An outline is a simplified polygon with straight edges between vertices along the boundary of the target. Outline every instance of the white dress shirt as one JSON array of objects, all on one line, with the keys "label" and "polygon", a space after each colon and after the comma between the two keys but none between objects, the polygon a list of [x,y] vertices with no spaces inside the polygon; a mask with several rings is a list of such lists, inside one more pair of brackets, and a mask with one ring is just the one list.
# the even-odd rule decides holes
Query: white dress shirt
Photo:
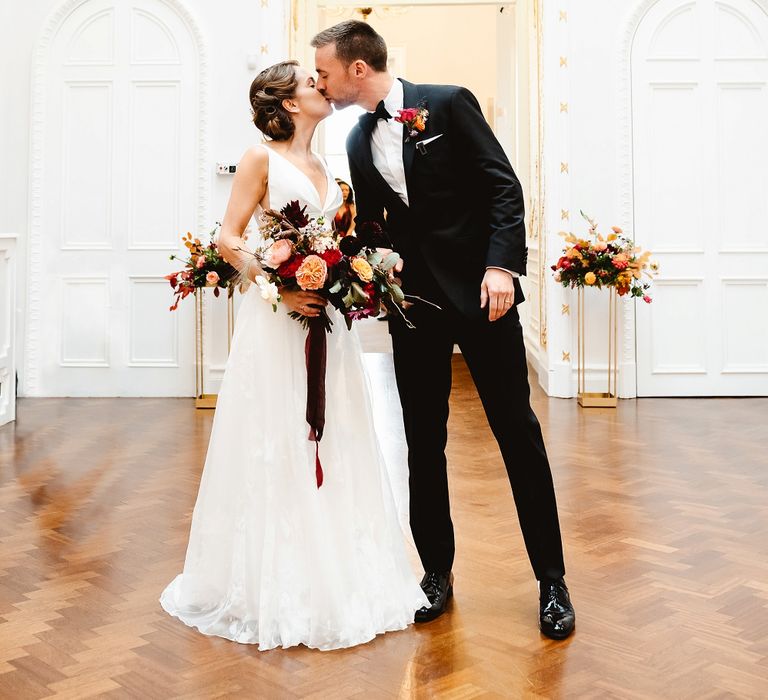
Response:
[{"label": "white dress shirt", "polygon": [[[404,108],[404,94],[402,81],[394,79],[391,89],[383,101],[385,109],[393,118],[388,120],[379,119],[373,129],[371,136],[371,149],[373,165],[380,173],[386,182],[408,207],[409,203],[403,158],[403,124],[395,121],[394,117]],[[486,269],[499,269],[510,273],[515,277],[519,277],[518,273],[499,267],[490,267]]]},{"label": "white dress shirt", "polygon": [[403,84],[395,78],[390,91],[384,100],[385,109],[393,118],[388,120],[380,119],[375,125],[371,135],[371,150],[374,167],[379,171],[387,183],[406,205],[409,204],[403,159],[403,125],[393,119],[403,108]]}]

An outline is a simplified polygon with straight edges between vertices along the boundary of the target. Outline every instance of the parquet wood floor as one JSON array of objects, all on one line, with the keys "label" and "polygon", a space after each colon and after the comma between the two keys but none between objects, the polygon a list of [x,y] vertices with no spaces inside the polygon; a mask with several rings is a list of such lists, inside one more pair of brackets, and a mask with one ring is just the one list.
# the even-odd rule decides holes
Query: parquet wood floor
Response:
[{"label": "parquet wood floor", "polygon": [[[449,453],[454,519],[457,531],[456,594],[451,612],[434,623],[383,636],[360,648],[324,653],[301,648],[260,653],[254,648],[203,636],[166,615],[157,604],[159,592],[182,567],[190,517],[213,414],[195,410],[189,399],[20,399],[17,422],[0,428],[0,697],[5,698],[395,698],[768,698],[768,400],[624,400],[617,409],[580,410],[573,401],[549,399],[534,387],[534,404],[544,428],[558,492],[570,586],[579,622],[575,636],[560,644],[541,637],[536,627],[536,588],[524,551],[503,467],[462,359],[456,356]],[[372,355],[368,357],[378,395],[377,412],[390,437],[385,446],[389,460],[402,460],[403,446],[393,409],[394,387],[388,356]]]}]

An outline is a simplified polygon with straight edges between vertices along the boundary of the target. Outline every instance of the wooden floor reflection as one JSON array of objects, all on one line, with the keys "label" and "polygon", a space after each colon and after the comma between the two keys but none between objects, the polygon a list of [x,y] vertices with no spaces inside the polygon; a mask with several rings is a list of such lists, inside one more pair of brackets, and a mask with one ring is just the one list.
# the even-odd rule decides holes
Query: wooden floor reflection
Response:
[{"label": "wooden floor reflection", "polygon": [[[74,697],[189,698],[590,697],[649,698],[766,697],[768,672],[768,400],[623,400],[617,409],[580,410],[573,401],[550,399],[534,388],[533,402],[544,428],[558,492],[570,587],[579,618],[576,636],[560,644],[541,637],[536,627],[536,587],[525,555],[503,466],[462,359],[456,356],[449,453],[454,519],[457,531],[456,596],[450,613],[433,623],[381,637],[356,649],[322,653],[301,648],[260,653],[254,648],[200,635],[165,614],[157,603],[158,594],[182,565],[190,518],[213,414],[195,409],[190,399],[20,399],[17,422],[0,428],[0,698]],[[404,448],[398,426],[390,356],[368,356],[388,460],[401,460]]]}]

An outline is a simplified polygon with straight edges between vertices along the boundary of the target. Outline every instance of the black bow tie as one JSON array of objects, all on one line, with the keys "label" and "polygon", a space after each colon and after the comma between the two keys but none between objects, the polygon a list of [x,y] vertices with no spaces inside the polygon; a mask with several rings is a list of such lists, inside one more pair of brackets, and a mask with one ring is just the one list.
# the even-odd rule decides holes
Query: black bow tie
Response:
[{"label": "black bow tie", "polygon": [[371,133],[379,119],[390,120],[392,117],[386,109],[383,101],[380,101],[376,107],[375,111],[361,115],[360,120],[360,125],[367,133]]}]

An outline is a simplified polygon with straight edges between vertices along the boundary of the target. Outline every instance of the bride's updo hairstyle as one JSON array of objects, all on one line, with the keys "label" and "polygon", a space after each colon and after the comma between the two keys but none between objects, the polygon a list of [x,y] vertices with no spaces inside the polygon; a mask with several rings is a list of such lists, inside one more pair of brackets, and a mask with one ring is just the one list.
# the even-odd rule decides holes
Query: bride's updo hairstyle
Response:
[{"label": "bride's updo hairstyle", "polygon": [[276,141],[283,141],[289,139],[294,133],[294,124],[290,113],[281,105],[284,100],[293,98],[298,84],[294,68],[299,65],[297,61],[292,60],[278,63],[260,72],[251,84],[250,91],[250,100],[252,111],[253,122],[260,131],[269,138]]}]

